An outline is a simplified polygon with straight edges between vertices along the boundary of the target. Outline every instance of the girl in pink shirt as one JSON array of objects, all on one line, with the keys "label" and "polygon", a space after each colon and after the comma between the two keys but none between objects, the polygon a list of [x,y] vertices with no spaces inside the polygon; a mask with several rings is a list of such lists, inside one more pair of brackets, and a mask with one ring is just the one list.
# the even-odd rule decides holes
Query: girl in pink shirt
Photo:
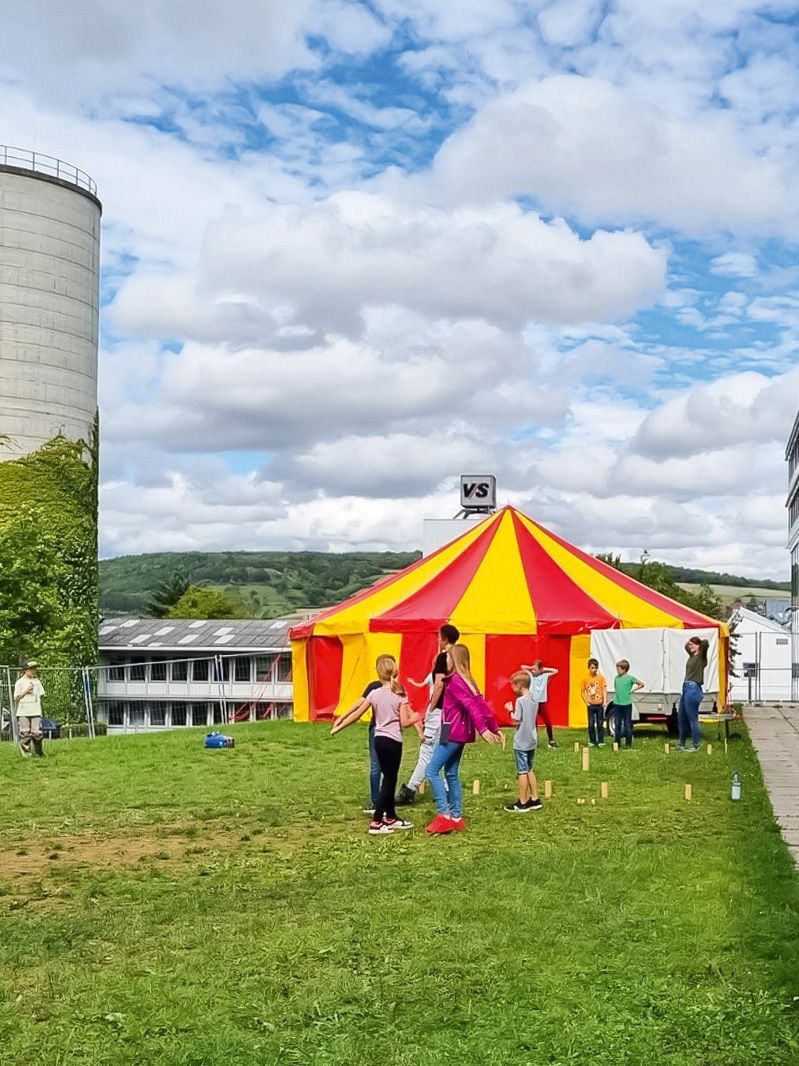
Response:
[{"label": "girl in pink shirt", "polygon": [[361,718],[368,709],[372,709],[375,724],[374,745],[382,775],[380,792],[372,820],[367,831],[371,835],[385,835],[397,830],[412,828],[412,823],[397,817],[395,809],[395,795],[402,754],[402,729],[419,721],[419,716],[411,710],[405,693],[398,681],[396,660],[391,656],[379,656],[376,665],[380,686],[369,692],[356,707],[333,723],[330,734],[334,735]]}]

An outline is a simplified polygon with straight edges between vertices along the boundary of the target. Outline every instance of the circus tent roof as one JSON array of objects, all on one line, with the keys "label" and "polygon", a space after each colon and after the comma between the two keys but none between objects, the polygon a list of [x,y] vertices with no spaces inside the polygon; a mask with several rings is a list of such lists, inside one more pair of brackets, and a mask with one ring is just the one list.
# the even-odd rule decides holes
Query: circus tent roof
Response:
[{"label": "circus tent roof", "polygon": [[570,635],[608,628],[719,628],[723,623],[692,610],[660,594],[573,545],[509,505],[484,520],[441,549],[291,630],[292,639],[363,632],[424,633],[450,620],[463,633]]}]

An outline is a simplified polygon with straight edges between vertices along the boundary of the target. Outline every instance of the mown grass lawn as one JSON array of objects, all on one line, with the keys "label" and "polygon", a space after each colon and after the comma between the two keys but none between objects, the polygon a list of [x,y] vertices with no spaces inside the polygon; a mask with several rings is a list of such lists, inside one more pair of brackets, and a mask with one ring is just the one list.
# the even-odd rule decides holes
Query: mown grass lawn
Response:
[{"label": "mown grass lawn", "polygon": [[[649,733],[632,752],[593,752],[590,773],[583,773],[571,743],[579,734],[561,732],[559,751],[538,753],[538,774],[555,782],[555,796],[540,814],[507,815],[500,808],[513,794],[513,754],[482,745],[467,749],[463,776],[482,780],[480,796],[467,795],[467,833],[431,839],[421,830],[432,809],[426,796],[412,814],[417,830],[386,839],[367,838],[360,809],[366,793],[365,729],[358,727],[331,741],[324,727],[266,723],[234,727],[235,750],[204,751],[201,732],[51,743],[47,762],[23,762],[8,744],[0,748],[0,1062],[11,1064],[317,1064],[402,1066],[564,1064],[599,1066],[775,1066],[799,1063],[799,883],[770,812],[756,760],[745,737],[698,756],[665,755],[662,735]],[[743,802],[728,799],[733,766],[743,775]],[[600,800],[600,781],[610,781],[610,799]],[[683,801],[684,782],[693,783],[693,802]],[[415,741],[409,740],[405,768],[415,759]]]}]

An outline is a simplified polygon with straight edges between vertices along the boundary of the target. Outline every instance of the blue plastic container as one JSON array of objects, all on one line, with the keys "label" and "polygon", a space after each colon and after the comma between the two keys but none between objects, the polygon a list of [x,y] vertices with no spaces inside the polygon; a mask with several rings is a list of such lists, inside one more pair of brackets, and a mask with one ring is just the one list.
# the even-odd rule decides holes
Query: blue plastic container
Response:
[{"label": "blue plastic container", "polygon": [[234,738],[227,736],[216,731],[206,735],[204,742],[204,747],[217,749],[226,748],[233,748],[235,744]]}]

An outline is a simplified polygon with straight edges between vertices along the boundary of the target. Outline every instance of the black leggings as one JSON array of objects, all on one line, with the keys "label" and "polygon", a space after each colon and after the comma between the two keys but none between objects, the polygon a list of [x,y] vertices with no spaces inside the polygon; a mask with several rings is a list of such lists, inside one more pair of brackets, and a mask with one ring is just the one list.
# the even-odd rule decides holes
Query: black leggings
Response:
[{"label": "black leggings", "polygon": [[391,819],[396,818],[395,803],[395,794],[402,755],[402,743],[387,737],[375,736],[374,744],[382,775],[382,781],[378,800],[373,817],[375,821],[382,821],[384,817]]}]

